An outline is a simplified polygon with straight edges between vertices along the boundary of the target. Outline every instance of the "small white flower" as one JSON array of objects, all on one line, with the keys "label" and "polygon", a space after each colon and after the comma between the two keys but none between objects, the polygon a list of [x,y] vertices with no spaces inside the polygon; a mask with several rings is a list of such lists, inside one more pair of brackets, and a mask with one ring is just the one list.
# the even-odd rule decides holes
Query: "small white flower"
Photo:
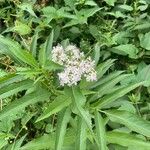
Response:
[{"label": "small white flower", "polygon": [[64,50],[62,46],[60,45],[55,46],[57,47],[53,47],[52,54],[52,61],[53,61],[61,65],[63,65],[64,61],[65,63],[66,57],[66,53],[65,55]]},{"label": "small white flower", "polygon": [[62,65],[64,65],[65,68],[63,72],[58,73],[59,81],[60,79],[60,84],[61,86],[68,85],[68,86],[77,85],[77,83],[81,80],[82,76],[85,77],[85,78],[88,82],[97,80],[97,77],[96,72],[94,68],[95,67],[95,63],[96,62],[92,61],[91,57],[87,57],[89,58],[85,59],[84,53],[79,50],[76,46],[72,45],[67,46],[66,49],[62,49],[64,48],[60,45],[54,47],[52,51],[52,59],[53,61]]}]

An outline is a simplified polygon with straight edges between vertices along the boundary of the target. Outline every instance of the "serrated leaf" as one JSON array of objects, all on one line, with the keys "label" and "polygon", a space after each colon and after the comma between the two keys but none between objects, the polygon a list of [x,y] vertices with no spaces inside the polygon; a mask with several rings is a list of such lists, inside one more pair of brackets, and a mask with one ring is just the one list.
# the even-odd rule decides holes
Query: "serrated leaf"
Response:
[{"label": "serrated leaf", "polygon": [[87,135],[86,130],[86,125],[84,120],[80,117],[78,117],[78,125],[77,130],[76,143],[75,142],[76,146],[75,144],[75,150],[86,150],[86,137],[87,139],[86,135],[87,137],[86,133]]},{"label": "serrated leaf", "polygon": [[20,149],[23,142],[27,134],[26,134],[23,136],[14,143],[11,148],[13,150],[19,150]]},{"label": "serrated leaf", "polygon": [[150,32],[147,33],[143,35],[144,34],[139,35],[140,41],[140,46],[146,49],[146,50],[150,50],[150,38],[149,38],[150,36]]},{"label": "serrated leaf", "polygon": [[63,109],[64,108],[68,106],[71,102],[71,98],[65,95],[61,95],[57,97],[56,96],[56,100],[55,98],[54,100],[48,107],[42,115],[38,118],[36,122],[40,121],[52,115],[53,114],[57,113]]},{"label": "serrated leaf", "polygon": [[20,45],[16,42],[7,38],[5,38],[2,36],[0,36],[0,53],[8,55],[11,57],[12,57],[16,60],[23,62],[29,65],[34,67],[38,67],[38,63],[37,62],[31,54],[27,51],[22,49]]},{"label": "serrated leaf", "polygon": [[33,37],[32,42],[30,48],[31,51],[33,56],[36,58],[37,50],[37,43],[38,37],[38,33],[36,33]]},{"label": "serrated leaf", "polygon": [[133,135],[126,133],[111,131],[113,132],[107,132],[107,141],[110,143],[117,144],[128,147],[131,146],[135,146],[136,148],[141,147],[142,149],[143,150],[149,150],[150,147],[150,143],[141,139],[142,138],[139,138],[134,135]]},{"label": "serrated leaf", "polygon": [[69,27],[74,25],[81,24],[86,24],[87,23],[87,19],[92,16],[97,12],[102,9],[98,7],[94,7],[96,8],[84,9],[79,10],[81,11],[76,11],[76,13],[75,17],[72,17],[72,20],[69,22],[65,24],[66,25],[62,27],[64,28]]},{"label": "serrated leaf", "polygon": [[45,46],[45,53],[47,58],[50,58],[50,56],[52,49],[53,42],[54,36],[54,30],[52,30],[46,41]]},{"label": "serrated leaf", "polygon": [[113,89],[115,85],[121,81],[122,80],[128,77],[130,77],[130,74],[124,74],[120,75],[118,77],[114,78],[111,80],[109,80],[109,81],[102,84],[100,85],[102,86],[97,87],[96,90],[97,90],[96,94],[95,94],[89,99],[91,100],[95,100],[101,97],[106,94],[107,94],[108,90],[109,89]]},{"label": "serrated leaf", "polygon": [[123,44],[125,45],[121,45],[114,47],[113,48],[111,51],[118,54],[123,55],[129,55],[130,58],[137,58],[137,53],[139,52],[138,48],[134,47],[136,46],[132,44]]},{"label": "serrated leaf", "polygon": [[0,120],[4,118],[8,117],[12,114],[13,115],[17,113],[21,110],[25,108],[27,106],[31,104],[33,104],[40,101],[44,101],[49,99],[49,95],[50,95],[48,91],[40,89],[38,90],[26,95],[19,99],[15,100],[4,108],[3,109],[0,113]]},{"label": "serrated leaf", "polygon": [[147,87],[149,87],[150,85],[150,65],[146,65],[148,66],[143,67],[138,73],[136,77],[136,79],[138,82],[143,81],[145,81],[143,85]]},{"label": "serrated leaf", "polygon": [[34,85],[33,84],[32,80],[23,80],[25,81],[16,82],[18,83],[13,83],[9,85],[5,86],[2,88],[1,87],[0,94],[0,99],[2,99],[10,96],[14,94],[16,94],[20,91],[22,91],[30,88]]},{"label": "serrated leaf", "polygon": [[75,107],[77,110],[80,116],[86,123],[91,132],[92,132],[92,127],[90,114],[89,116],[87,113],[82,107],[83,102],[81,102],[86,100],[82,98],[84,97],[78,94],[81,92],[77,91],[80,89],[72,87],[73,100],[72,98]]},{"label": "serrated leaf", "polygon": [[97,65],[99,61],[100,57],[100,47],[99,43],[96,43],[94,49],[94,55],[95,65]]},{"label": "serrated leaf", "polygon": [[38,150],[45,149],[50,149],[54,150],[55,140],[55,136],[52,134],[48,134],[50,135],[44,135],[29,142],[20,148],[20,150],[36,150],[34,149]]},{"label": "serrated leaf", "polygon": [[104,121],[101,115],[98,111],[95,111],[95,118],[96,132],[97,137],[98,141],[98,149],[101,150],[106,150],[107,149],[106,144],[106,139],[105,126]]},{"label": "serrated leaf", "polygon": [[136,115],[126,111],[122,110],[107,110],[109,111],[104,111],[105,114],[114,122],[116,122],[122,124],[126,126],[133,131],[134,131],[148,137],[150,137],[150,122],[145,120],[140,117],[139,117]]},{"label": "serrated leaf", "polygon": [[125,4],[123,5],[119,5],[119,8],[123,9],[127,11],[132,11],[133,10],[132,6],[130,6]]},{"label": "serrated leaf", "polygon": [[20,3],[22,4],[18,5],[19,8],[30,13],[32,16],[37,17],[34,11],[33,10],[32,4],[30,3]]},{"label": "serrated leaf", "polygon": [[19,21],[15,21],[15,25],[16,26],[12,27],[11,31],[15,32],[21,35],[25,35],[31,33],[31,28],[27,25]]},{"label": "serrated leaf", "polygon": [[57,125],[56,134],[56,135],[55,150],[61,150],[63,146],[64,139],[66,131],[67,124],[69,121],[71,113],[70,108],[68,108],[59,113]]},{"label": "serrated leaf", "polygon": [[104,0],[108,5],[113,6],[114,6],[114,3],[118,0]]},{"label": "serrated leaf", "polygon": [[54,62],[50,60],[47,60],[45,63],[44,68],[45,70],[52,71],[61,70],[65,68],[61,65]]},{"label": "serrated leaf", "polygon": [[12,83],[21,81],[25,79],[24,77],[19,75],[13,74],[8,74],[8,75],[1,77],[0,78],[0,88],[1,88],[7,85],[12,84]]},{"label": "serrated leaf", "polygon": [[93,85],[92,84],[91,89],[93,88],[97,88],[96,87],[101,85],[107,82],[108,82],[113,79],[118,77],[119,75],[123,73],[123,71],[116,71],[111,73],[110,73],[102,78]]},{"label": "serrated leaf", "polygon": [[113,102],[119,98],[125,95],[126,94],[139,86],[143,85],[143,82],[139,82],[141,83],[133,83],[124,87],[120,86],[122,87],[118,89],[114,92],[105,96],[96,102],[92,104],[92,107],[97,108],[101,108],[106,106]]}]

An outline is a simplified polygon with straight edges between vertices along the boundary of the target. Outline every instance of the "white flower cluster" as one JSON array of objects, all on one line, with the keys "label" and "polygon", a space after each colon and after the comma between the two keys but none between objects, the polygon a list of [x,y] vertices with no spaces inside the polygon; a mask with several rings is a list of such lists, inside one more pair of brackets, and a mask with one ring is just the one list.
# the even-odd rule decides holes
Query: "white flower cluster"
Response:
[{"label": "white flower cluster", "polygon": [[85,78],[88,82],[97,80],[96,72],[94,68],[95,64],[95,62],[91,60],[91,57],[89,57],[86,59],[83,52],[80,52],[80,51],[76,46],[72,45],[67,46],[65,49],[60,45],[57,45],[57,46],[53,48],[52,53],[52,61],[53,61],[59,64],[64,66],[65,68],[63,72],[58,73],[59,78],[60,82],[60,85],[64,86],[65,85],[71,86],[73,85],[77,85],[77,82],[81,80],[82,77],[86,77]]}]

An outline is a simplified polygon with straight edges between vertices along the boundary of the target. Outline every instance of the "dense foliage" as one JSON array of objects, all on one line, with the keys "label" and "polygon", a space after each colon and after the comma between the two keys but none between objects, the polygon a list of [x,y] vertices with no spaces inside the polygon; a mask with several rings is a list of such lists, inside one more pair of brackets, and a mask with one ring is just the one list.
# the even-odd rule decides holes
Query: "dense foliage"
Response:
[{"label": "dense foliage", "polygon": [[[150,150],[150,64],[150,0],[144,0],[49,0],[0,0],[0,103],[0,149],[3,150],[136,150]],[[67,62],[60,63],[61,57],[57,60],[51,55],[55,54],[54,49],[59,48],[60,51],[62,46],[65,50],[70,44],[82,52],[83,60],[77,57],[77,61],[72,58],[72,52],[67,53]],[[84,70],[78,78],[73,80],[73,76],[67,78],[66,72],[71,63],[76,63],[76,71],[72,69],[72,73]],[[91,67],[92,71],[87,72],[87,62],[91,64],[95,63],[95,68]],[[86,67],[78,67],[82,61]],[[89,72],[93,75],[88,76]]]}]

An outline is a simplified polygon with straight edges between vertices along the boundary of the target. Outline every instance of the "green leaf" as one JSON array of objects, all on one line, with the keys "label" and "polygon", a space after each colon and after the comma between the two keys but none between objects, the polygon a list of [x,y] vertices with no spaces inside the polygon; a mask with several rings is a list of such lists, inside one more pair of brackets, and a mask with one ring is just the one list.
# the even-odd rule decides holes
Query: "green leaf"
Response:
[{"label": "green leaf", "polygon": [[54,32],[53,30],[52,30],[46,41],[45,46],[45,53],[47,58],[50,58],[51,53],[53,44]]},{"label": "green leaf", "polygon": [[124,87],[120,86],[122,87],[118,89],[114,92],[105,96],[96,102],[92,104],[92,107],[96,108],[100,108],[104,107],[113,102],[119,98],[125,95],[126,94],[139,86],[140,86],[144,83],[142,82],[138,83],[133,83]]},{"label": "green leaf", "polygon": [[26,136],[26,134],[23,136],[15,142],[15,144],[10,148],[13,150],[17,150],[21,149],[21,146]]},{"label": "green leaf", "polygon": [[23,76],[12,74],[8,74],[8,75],[1,77],[0,78],[0,88],[1,88],[7,85],[12,84],[12,83],[21,81],[25,79]]},{"label": "green leaf", "polygon": [[118,123],[123,124],[133,131],[134,131],[148,137],[150,137],[150,122],[145,120],[140,117],[136,116],[136,115],[126,111],[122,110],[107,110],[109,111],[104,111],[104,112],[113,122],[117,122]]},{"label": "green leaf", "polygon": [[96,43],[94,49],[94,55],[95,65],[97,65],[99,61],[100,57],[100,47],[99,43]]},{"label": "green leaf", "polygon": [[38,33],[36,33],[33,37],[30,49],[32,53],[32,54],[36,59],[37,51],[37,43],[38,37]]},{"label": "green leaf", "polygon": [[93,6],[97,6],[96,2],[95,2],[92,0],[86,0],[84,4],[85,5]]},{"label": "green leaf", "polygon": [[13,83],[9,85],[7,85],[2,88],[1,87],[0,94],[0,99],[2,99],[10,96],[14,94],[16,94],[20,91],[21,91],[31,88],[33,86],[33,82],[30,80],[23,80],[25,81],[16,82],[18,83]]},{"label": "green leaf", "polygon": [[0,139],[0,149],[1,149],[8,144],[7,140],[4,139]]},{"label": "green leaf", "polygon": [[13,29],[10,29],[14,32],[19,33],[17,34],[23,35],[30,34],[31,33],[31,29],[28,25],[16,20],[15,22],[15,26],[11,28]]},{"label": "green leaf", "polygon": [[104,62],[99,64],[96,69],[98,78],[101,78],[110,68],[110,67],[114,65],[115,59],[108,59],[108,60]]},{"label": "green leaf", "polygon": [[18,5],[19,8],[30,13],[32,16],[37,17],[33,10],[33,8],[32,3],[20,3],[22,4]]},{"label": "green leaf", "polygon": [[98,149],[101,150],[106,150],[107,149],[106,146],[106,137],[105,128],[104,121],[101,115],[98,111],[95,111],[95,118],[96,132],[97,137],[98,141]]},{"label": "green leaf", "polygon": [[118,0],[104,0],[108,5],[113,6],[114,6],[114,3]]},{"label": "green leaf", "polygon": [[71,98],[65,95],[61,95],[57,97],[56,97],[54,101],[50,104],[42,115],[38,118],[36,122],[40,121],[52,115],[53,114],[57,113],[63,109],[64,108],[70,105],[71,101]]},{"label": "green leaf", "polygon": [[38,67],[38,65],[36,61],[32,55],[27,51],[22,49],[20,45],[16,42],[7,38],[5,38],[2,36],[0,36],[0,51],[4,54],[9,55],[9,56],[14,58],[14,59],[25,63],[29,65],[34,67]]},{"label": "green leaf", "polygon": [[86,137],[87,139],[86,126],[85,121],[80,117],[78,117],[78,124],[77,131],[76,144],[75,142],[76,146],[75,144],[75,150],[86,150]]},{"label": "green leaf", "polygon": [[39,54],[39,60],[40,64],[44,67],[46,64],[44,63],[48,62],[48,61],[50,58],[52,47],[54,35],[54,31],[52,30],[45,43],[44,44],[43,46],[42,44]]},{"label": "green leaf", "polygon": [[100,80],[95,83],[95,84],[91,86],[91,90],[93,88],[97,88],[96,87],[101,85],[114,79],[115,78],[117,78],[121,73],[122,75],[123,71],[115,71],[111,73],[110,73],[102,78],[98,79]]},{"label": "green leaf", "polygon": [[17,113],[23,109],[27,106],[31,104],[33,104],[40,101],[44,101],[49,99],[50,92],[49,94],[49,92],[45,90],[40,89],[38,90],[26,95],[19,99],[15,100],[7,106],[4,108],[3,109],[0,113],[0,120],[7,117],[10,117],[11,113],[13,115]]},{"label": "green leaf", "polygon": [[131,74],[124,74],[120,75],[118,77],[114,78],[111,80],[109,80],[109,81],[102,84],[97,88],[95,89],[97,90],[96,94],[93,94],[95,95],[91,97],[90,100],[95,100],[101,97],[109,92],[108,89],[111,89],[112,90],[116,84],[123,80],[124,79],[131,76],[129,75]]},{"label": "green leaf", "polygon": [[123,4],[125,5],[119,5],[119,8],[123,9],[127,11],[132,11],[133,10],[132,6],[127,5]]},{"label": "green leaf", "polygon": [[65,7],[61,7],[60,9],[56,9],[55,7],[47,6],[48,7],[44,7],[42,10],[42,11],[44,15],[44,16],[48,18],[48,22],[47,20],[48,24],[51,20],[56,19],[57,20],[63,18],[72,18],[70,19],[75,18],[75,16],[68,12],[67,11]]},{"label": "green leaf", "polygon": [[56,139],[55,146],[55,150],[62,150],[62,148],[63,144],[66,131],[67,124],[69,121],[71,113],[70,108],[68,108],[59,113],[57,126],[56,131]]},{"label": "green leaf", "polygon": [[69,1],[71,0],[64,0],[66,6],[68,6],[73,9],[75,8],[75,2],[77,1],[73,0]]},{"label": "green leaf", "polygon": [[83,101],[85,101],[85,98],[81,95],[79,94],[80,92],[78,88],[74,87],[72,87],[73,100],[72,98],[74,105],[74,106],[77,110],[80,116],[86,123],[91,132],[92,132],[92,127],[90,114],[89,116],[88,112],[85,111],[82,107]]},{"label": "green leaf", "polygon": [[147,33],[143,35],[144,34],[140,34],[139,36],[140,40],[140,46],[146,49],[146,50],[150,50],[150,37],[149,39],[150,35],[150,32]]},{"label": "green leaf", "polygon": [[76,11],[76,14],[74,18],[71,18],[73,19],[69,22],[65,24],[66,25],[62,27],[64,28],[69,27],[74,25],[81,24],[87,24],[87,19],[92,16],[97,12],[102,9],[98,7],[94,7],[96,8],[82,9],[80,11]]},{"label": "green leaf", "polygon": [[114,47],[113,48],[111,51],[118,54],[123,55],[129,55],[130,58],[137,58],[137,53],[140,51],[134,46],[136,45],[130,44],[123,44],[125,45],[121,45]]},{"label": "green leaf", "polygon": [[136,75],[136,79],[138,82],[145,81],[143,85],[147,87],[149,87],[150,85],[150,65],[148,65],[144,67],[139,71],[137,77]]},{"label": "green leaf", "polygon": [[113,132],[107,132],[107,141],[110,143],[118,144],[124,146],[128,147],[131,146],[135,146],[136,148],[141,147],[142,149],[143,150],[149,150],[150,146],[150,142],[145,141],[140,138],[137,137],[133,135],[127,133],[117,132],[111,131]]},{"label": "green leaf", "polygon": [[45,63],[44,69],[50,71],[52,71],[61,70],[65,68],[61,65],[54,62],[50,60],[47,60]]},{"label": "green leaf", "polygon": [[54,149],[55,141],[55,136],[52,134],[48,134],[50,135],[44,135],[29,142],[20,148],[20,150],[35,150],[48,149],[52,149],[53,150]]}]

